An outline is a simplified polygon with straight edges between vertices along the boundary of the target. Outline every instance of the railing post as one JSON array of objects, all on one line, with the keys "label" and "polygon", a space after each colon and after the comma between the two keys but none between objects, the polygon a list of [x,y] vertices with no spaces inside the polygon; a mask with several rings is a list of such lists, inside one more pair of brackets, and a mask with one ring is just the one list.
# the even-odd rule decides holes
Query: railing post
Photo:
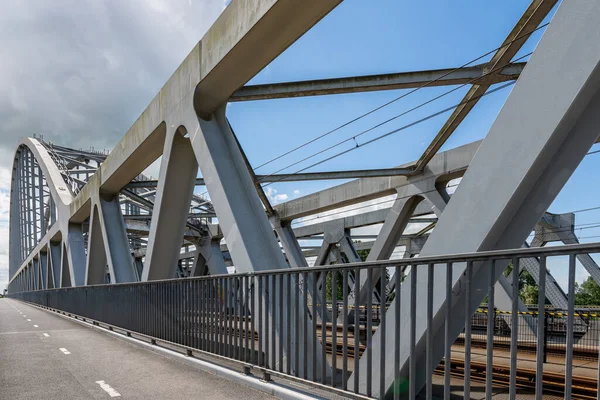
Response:
[{"label": "railing post", "polygon": [[547,359],[548,345],[547,347],[548,341],[548,316],[546,311],[544,307],[543,313],[544,317],[543,318],[544,339],[543,344],[543,363],[547,363]]}]

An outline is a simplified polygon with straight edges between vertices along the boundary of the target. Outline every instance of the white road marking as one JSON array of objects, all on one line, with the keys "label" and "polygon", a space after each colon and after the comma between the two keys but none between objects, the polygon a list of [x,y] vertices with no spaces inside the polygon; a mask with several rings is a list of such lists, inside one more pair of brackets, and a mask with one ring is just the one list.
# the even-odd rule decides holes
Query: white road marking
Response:
[{"label": "white road marking", "polygon": [[43,334],[45,337],[49,337],[50,335],[47,333],[43,333]]},{"label": "white road marking", "polygon": [[65,348],[60,348],[61,351],[66,355],[70,355],[71,353]]},{"label": "white road marking", "polygon": [[31,322],[31,319],[27,319],[28,322]]},{"label": "white road marking", "polygon": [[121,397],[121,395],[113,388],[108,384],[104,382],[106,381],[100,380],[102,381],[96,381],[97,385],[98,383],[102,389],[109,394],[110,397]]},{"label": "white road marking", "polygon": [[36,328],[39,328],[39,326],[37,325],[32,325]]}]

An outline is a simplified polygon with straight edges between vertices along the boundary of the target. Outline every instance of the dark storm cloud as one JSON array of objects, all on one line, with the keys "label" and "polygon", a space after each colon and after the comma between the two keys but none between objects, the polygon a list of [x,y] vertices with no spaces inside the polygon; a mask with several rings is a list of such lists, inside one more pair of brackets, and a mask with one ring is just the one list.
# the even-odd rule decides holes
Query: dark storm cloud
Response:
[{"label": "dark storm cloud", "polygon": [[223,9],[226,3],[222,0],[4,0],[0,9],[0,276],[0,292],[7,284],[8,244],[8,219],[10,180],[12,157],[20,137],[43,133],[45,139],[68,147],[106,149],[111,148],[123,135]]},{"label": "dark storm cloud", "polygon": [[113,0],[63,0],[53,1],[5,1],[0,18],[0,53],[3,59],[0,68],[0,149],[12,152],[19,137],[40,133],[54,142],[75,147],[109,148],[118,141],[225,6],[222,0],[169,1]]}]

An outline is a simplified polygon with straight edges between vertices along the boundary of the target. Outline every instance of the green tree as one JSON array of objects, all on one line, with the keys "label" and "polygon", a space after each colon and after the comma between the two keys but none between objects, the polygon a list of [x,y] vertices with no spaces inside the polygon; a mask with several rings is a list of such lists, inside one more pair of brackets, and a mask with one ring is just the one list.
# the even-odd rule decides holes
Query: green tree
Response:
[{"label": "green tree", "polygon": [[328,271],[326,278],[326,299],[330,301],[333,299],[333,274],[336,274],[336,300],[343,300],[343,277],[341,272],[337,271]]},{"label": "green tree", "polygon": [[357,252],[361,260],[362,261],[364,262],[368,256],[370,252],[370,249],[364,249],[362,250],[357,250]]},{"label": "green tree", "polygon": [[[521,300],[526,304],[537,304],[538,302],[539,289],[535,279],[531,276],[527,270],[523,270],[519,277],[519,292]],[[513,267],[512,263],[510,263],[504,272],[504,276],[508,277],[512,271]]]},{"label": "green tree", "polygon": [[600,286],[591,278],[593,277],[589,277],[580,285],[575,282],[575,304],[580,305],[600,305]]}]

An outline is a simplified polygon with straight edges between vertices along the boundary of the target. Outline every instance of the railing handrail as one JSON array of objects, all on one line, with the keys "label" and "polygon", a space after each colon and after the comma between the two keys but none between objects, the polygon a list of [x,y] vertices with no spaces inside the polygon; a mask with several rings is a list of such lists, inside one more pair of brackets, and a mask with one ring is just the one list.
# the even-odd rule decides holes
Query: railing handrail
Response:
[{"label": "railing handrail", "polygon": [[44,289],[48,291],[80,288],[84,287],[135,285],[140,285],[165,282],[226,278],[264,276],[295,274],[306,272],[339,271],[358,268],[365,269],[384,267],[419,266],[433,264],[472,262],[479,262],[497,260],[507,260],[514,258],[544,257],[588,253],[600,253],[600,242],[579,244],[549,247],[535,247],[463,253],[402,259],[370,261],[315,267],[292,268],[260,271],[245,273],[223,274],[197,277],[175,278],[138,282],[125,282],[121,283],[92,285],[63,288]]}]

